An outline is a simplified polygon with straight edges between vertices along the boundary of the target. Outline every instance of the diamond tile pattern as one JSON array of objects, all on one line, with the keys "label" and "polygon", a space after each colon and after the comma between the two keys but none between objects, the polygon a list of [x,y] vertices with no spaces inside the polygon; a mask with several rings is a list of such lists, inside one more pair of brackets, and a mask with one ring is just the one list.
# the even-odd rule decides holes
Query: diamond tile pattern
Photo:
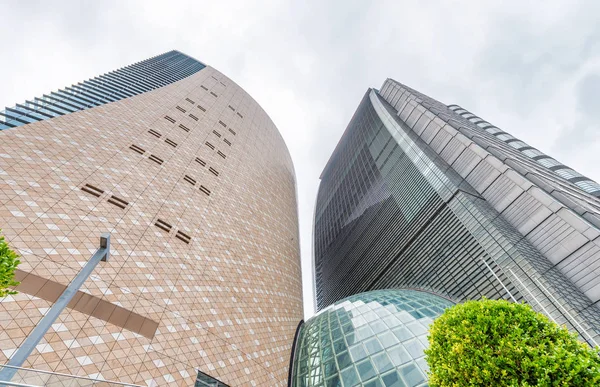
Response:
[{"label": "diamond tile pattern", "polygon": [[[303,317],[295,179],[292,162],[282,138],[269,117],[245,91],[215,69],[208,67],[183,80],[131,98],[0,132],[0,227],[12,247],[22,256],[20,270],[67,286],[95,250],[100,232],[112,232],[112,254],[109,262],[102,262],[79,290],[134,313],[115,316],[123,326],[137,326],[133,314],[160,323],[152,339],[73,309],[65,309],[23,366],[84,376],[101,374],[105,379],[148,385],[193,385],[198,369],[230,385],[276,386],[285,384],[292,340],[298,323]],[[52,304],[25,292],[0,300],[0,362],[4,364]],[[173,227],[168,232],[154,225],[159,218]],[[107,202],[116,195],[126,208]],[[94,195],[81,189],[87,184],[97,188]],[[132,144],[142,149],[142,154],[129,148]],[[151,159],[151,155],[164,161],[160,165]],[[165,141],[166,137],[178,145],[174,147]],[[187,174],[197,183],[183,179]],[[148,130],[162,134],[159,139]],[[216,149],[205,146],[208,140]]]},{"label": "diamond tile pattern", "polygon": [[409,290],[378,290],[351,296],[324,309],[304,324],[299,333],[293,372],[293,387],[322,387],[337,386],[341,387],[362,386],[375,387],[426,386],[426,373],[428,369],[423,352],[428,345],[427,336],[428,328],[432,321],[453,303],[441,297],[424,292]]}]

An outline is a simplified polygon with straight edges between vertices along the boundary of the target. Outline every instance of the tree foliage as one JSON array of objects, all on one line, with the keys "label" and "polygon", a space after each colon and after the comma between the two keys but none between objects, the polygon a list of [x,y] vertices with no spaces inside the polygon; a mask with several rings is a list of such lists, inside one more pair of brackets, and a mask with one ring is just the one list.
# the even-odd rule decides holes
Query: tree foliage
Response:
[{"label": "tree foliage", "polygon": [[20,262],[16,253],[10,249],[3,236],[0,234],[0,297],[4,297],[9,294],[16,294],[17,292],[8,287],[17,286],[19,282],[14,281],[15,271]]},{"label": "tree foliage", "polygon": [[465,386],[600,386],[600,359],[597,348],[593,349],[578,340],[577,335],[551,321],[546,316],[535,312],[529,305],[484,299],[479,301],[470,301],[451,307],[435,320],[430,329],[429,339],[430,347],[425,351],[430,369],[429,382],[430,387]]}]

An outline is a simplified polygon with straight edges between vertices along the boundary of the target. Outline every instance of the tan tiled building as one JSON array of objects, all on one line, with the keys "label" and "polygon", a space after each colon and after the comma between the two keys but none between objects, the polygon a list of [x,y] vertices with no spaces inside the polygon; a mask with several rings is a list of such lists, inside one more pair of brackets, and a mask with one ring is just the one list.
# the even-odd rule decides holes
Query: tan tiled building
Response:
[{"label": "tan tiled building", "polygon": [[[27,106],[40,105],[39,115],[21,110],[21,121],[4,118],[5,130],[0,130],[0,227],[10,245],[21,255],[19,294],[0,299],[0,364],[6,363],[98,247],[100,233],[111,232],[111,255],[108,262],[101,261],[22,366],[146,385],[194,385],[197,369],[231,386],[285,386],[294,332],[303,315],[295,178],[291,157],[277,128],[257,103],[234,82],[208,65],[198,70],[178,73],[181,79],[157,86],[142,76],[137,84],[104,102],[66,114],[62,111],[86,99],[87,92],[55,104],[56,117],[52,118],[51,94]],[[126,73],[119,79],[105,79],[105,91],[127,83]],[[178,52],[167,53],[192,59]],[[100,90],[103,81],[96,79]]]}]

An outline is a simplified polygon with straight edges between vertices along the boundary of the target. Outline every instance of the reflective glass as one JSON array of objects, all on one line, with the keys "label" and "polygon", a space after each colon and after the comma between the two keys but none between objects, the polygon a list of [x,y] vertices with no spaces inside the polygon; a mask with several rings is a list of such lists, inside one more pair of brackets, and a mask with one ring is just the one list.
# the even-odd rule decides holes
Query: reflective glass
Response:
[{"label": "reflective glass", "polygon": [[337,302],[321,311],[302,326],[299,333],[293,370],[293,379],[292,386],[305,386],[309,387],[324,386],[425,386],[427,366],[423,352],[427,343],[427,331],[433,319],[454,303],[441,297],[425,292],[410,290],[378,290],[352,296]]},{"label": "reflective glass", "polygon": [[42,98],[51,100],[53,106],[59,106],[63,110],[67,107],[66,111],[51,112],[50,117],[32,112],[34,110],[47,113],[43,106],[35,105],[30,106],[31,110],[19,111],[18,107],[13,109],[15,117],[9,114],[9,118],[17,118],[13,120],[4,118],[2,114],[8,111],[0,111],[0,130],[42,120],[73,111],[83,110],[92,107],[149,91],[162,86],[175,82],[203,69],[205,65],[191,57],[176,51],[171,51],[138,63],[57,91]]}]

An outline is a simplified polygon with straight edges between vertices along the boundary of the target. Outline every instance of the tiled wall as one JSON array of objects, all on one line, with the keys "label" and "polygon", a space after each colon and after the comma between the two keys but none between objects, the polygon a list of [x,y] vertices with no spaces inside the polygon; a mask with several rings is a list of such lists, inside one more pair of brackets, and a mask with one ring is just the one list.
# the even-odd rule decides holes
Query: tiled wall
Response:
[{"label": "tiled wall", "polygon": [[[217,71],[209,67],[181,81],[134,97],[90,109],[0,132],[0,227],[12,247],[22,256],[20,279],[31,273],[20,294],[0,300],[0,362],[4,364],[51,305],[51,298],[34,296],[46,286],[67,285],[96,249],[100,232],[112,232],[110,262],[101,262],[82,288],[84,304],[65,309],[24,366],[148,385],[192,385],[198,369],[231,385],[284,386],[294,332],[303,315],[294,170],[286,146],[270,118],[246,92]],[[106,305],[114,311],[96,310],[97,305]],[[151,322],[158,324],[152,334]]]}]

